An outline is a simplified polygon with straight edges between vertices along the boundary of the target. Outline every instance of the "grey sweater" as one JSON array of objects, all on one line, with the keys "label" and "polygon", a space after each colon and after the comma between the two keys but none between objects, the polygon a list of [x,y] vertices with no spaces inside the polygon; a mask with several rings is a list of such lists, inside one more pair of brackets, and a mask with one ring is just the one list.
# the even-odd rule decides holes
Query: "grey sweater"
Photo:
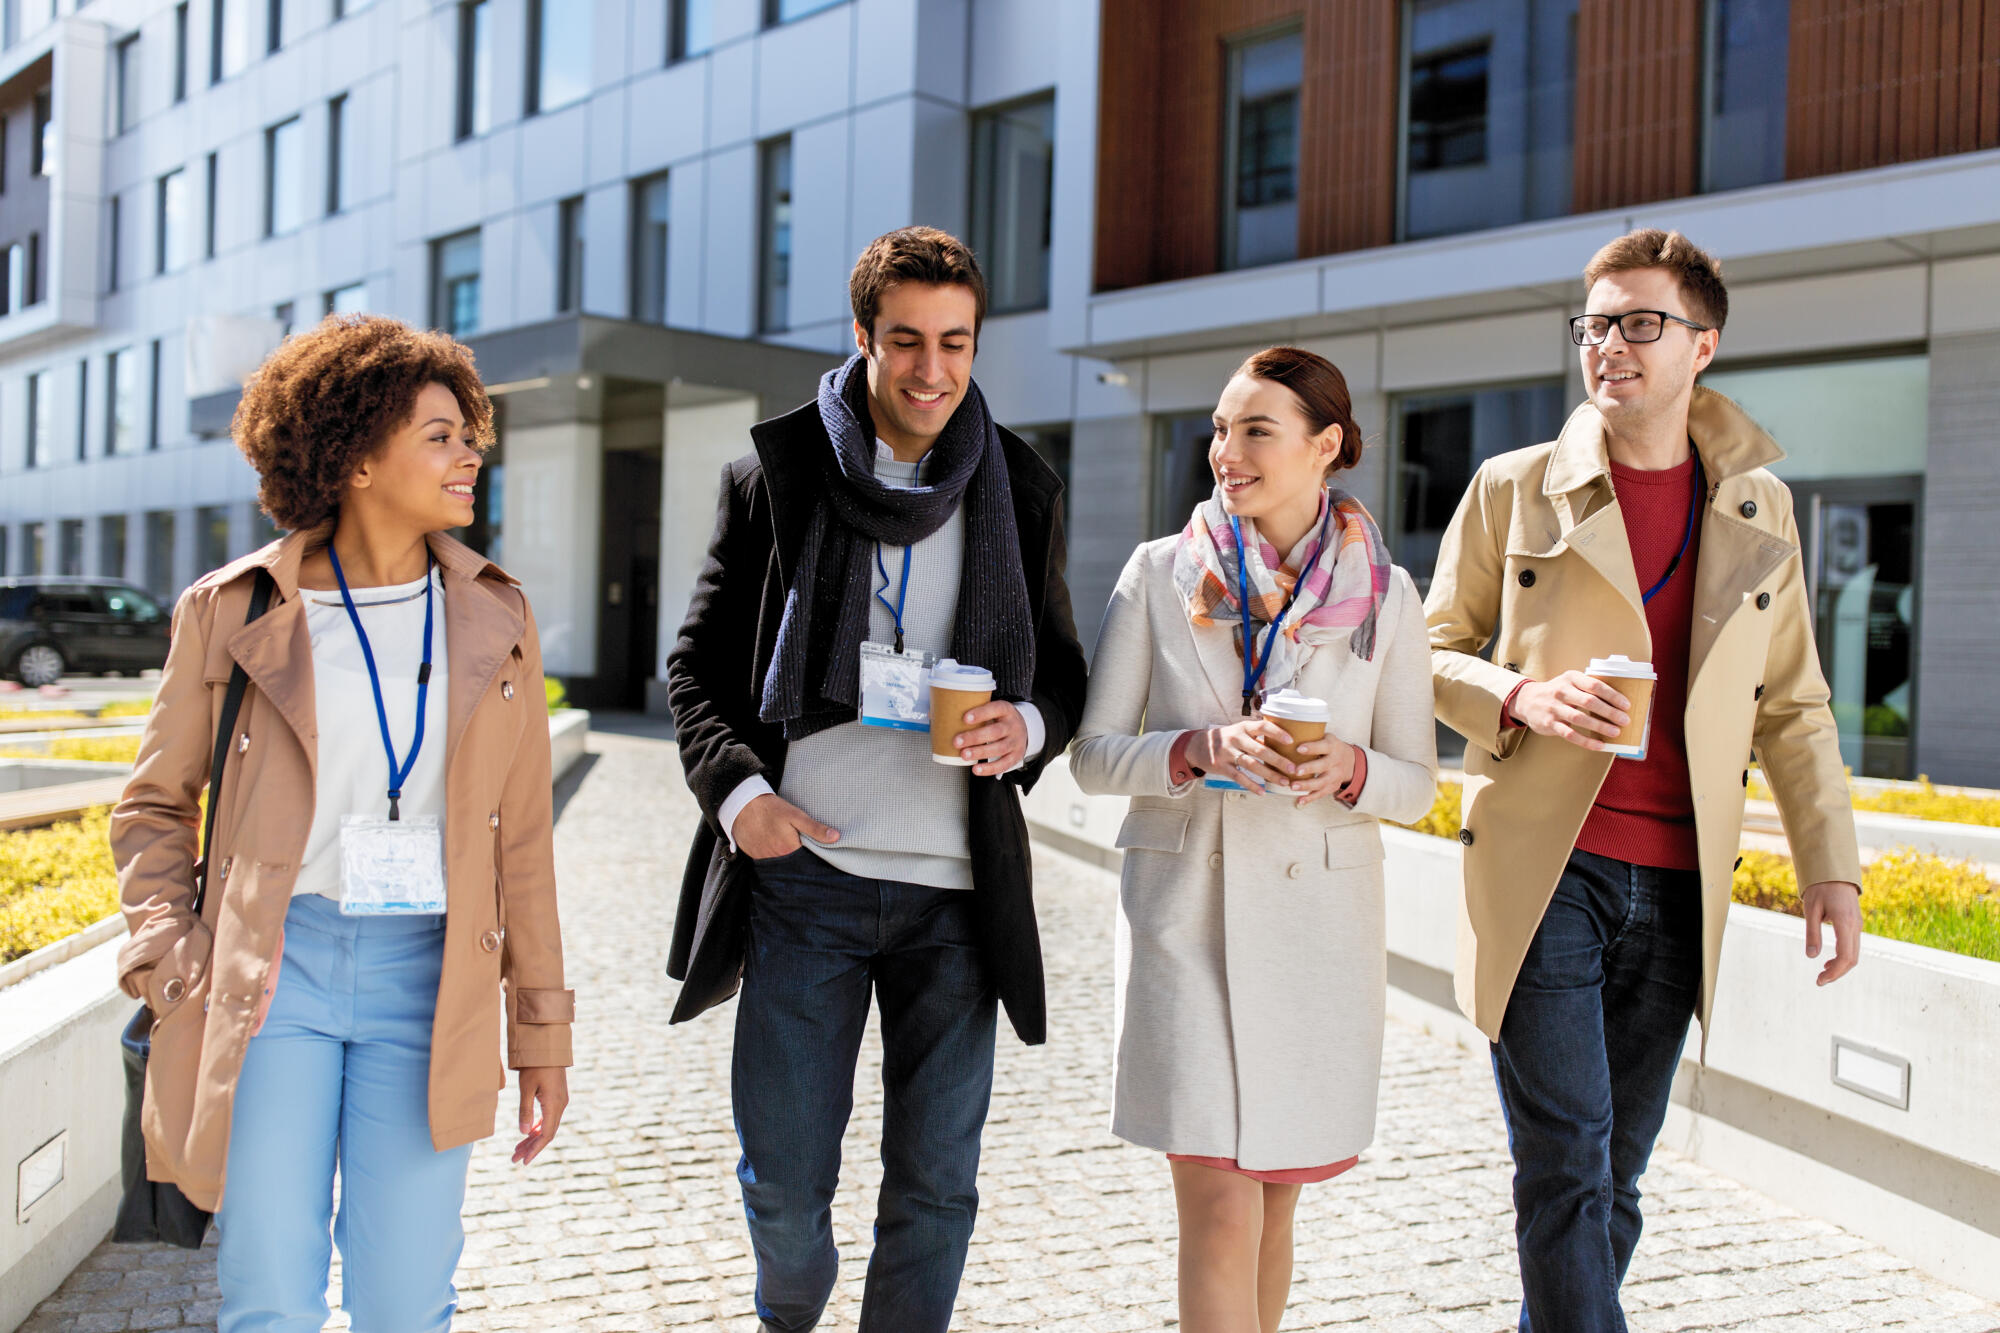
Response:
[{"label": "grey sweater", "polygon": [[[973,888],[967,828],[967,769],[933,762],[928,733],[869,727],[851,721],[790,744],[779,795],[841,833],[837,845],[806,844],[823,860],[853,875],[956,889]],[[903,620],[907,648],[940,657],[950,655],[965,538],[962,509],[931,535],[910,548],[911,567]],[[919,484],[921,464],[901,463],[878,441],[876,470],[884,484],[908,488]],[[884,545],[880,556],[889,581],[881,595],[893,606],[901,583],[903,548]],[[894,617],[880,599],[871,600],[870,640],[881,644],[894,641]]]}]

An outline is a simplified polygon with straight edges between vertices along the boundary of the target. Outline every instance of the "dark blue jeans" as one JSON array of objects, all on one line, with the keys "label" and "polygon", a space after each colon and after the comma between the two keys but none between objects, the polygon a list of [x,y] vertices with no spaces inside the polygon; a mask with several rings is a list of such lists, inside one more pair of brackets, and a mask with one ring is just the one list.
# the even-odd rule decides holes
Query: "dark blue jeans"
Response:
[{"label": "dark blue jeans", "polygon": [[838,1261],[829,1223],[858,1057],[873,992],[880,1005],[884,1054],[883,1175],[859,1333],[946,1333],[976,1217],[979,1145],[992,1090],[997,997],[980,954],[969,892],[847,875],[804,848],[787,856],[757,863],[732,1065],[733,1106],[743,1154],[738,1169],[757,1264],[756,1309],[767,1331],[801,1333],[818,1323],[835,1283]]},{"label": "dark blue jeans", "polygon": [[1519,972],[1492,1057],[1512,1155],[1519,1263],[1524,1293],[1520,1333],[1622,1333],[1626,1328],[1618,1293],[1642,1228],[1638,1184],[1664,1120],[1673,1078],[1696,1003],[1702,972],[1702,917],[1698,873],[1637,866],[1577,849],[1573,853]]}]

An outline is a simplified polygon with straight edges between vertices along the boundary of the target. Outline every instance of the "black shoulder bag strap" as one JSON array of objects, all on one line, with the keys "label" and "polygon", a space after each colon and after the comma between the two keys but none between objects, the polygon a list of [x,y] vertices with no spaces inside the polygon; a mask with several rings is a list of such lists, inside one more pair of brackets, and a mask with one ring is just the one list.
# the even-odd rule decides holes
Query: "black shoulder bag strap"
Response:
[{"label": "black shoulder bag strap", "polygon": [[[196,884],[191,911],[198,920],[201,916],[205,900],[220,792],[231,742],[249,682],[246,672],[240,663],[234,665],[227,686],[213,751],[200,858],[197,863]],[[260,567],[255,570],[255,582],[245,624],[253,623],[267,611],[275,584],[268,571]]]},{"label": "black shoulder bag strap", "polygon": [[[126,1076],[126,1101],[121,1140],[121,1198],[111,1237],[116,1242],[163,1242],[187,1249],[201,1248],[211,1215],[193,1204],[174,1184],[147,1179],[142,1121],[145,1075],[154,1016],[143,1002],[120,1036]],[[249,681],[240,663],[232,670],[215,739],[202,841],[194,868],[195,888],[191,911],[198,922],[203,909],[208,877],[207,856],[212,846],[221,785],[230,744]],[[255,583],[245,624],[253,622],[267,611],[275,583],[262,567],[255,570]]]}]

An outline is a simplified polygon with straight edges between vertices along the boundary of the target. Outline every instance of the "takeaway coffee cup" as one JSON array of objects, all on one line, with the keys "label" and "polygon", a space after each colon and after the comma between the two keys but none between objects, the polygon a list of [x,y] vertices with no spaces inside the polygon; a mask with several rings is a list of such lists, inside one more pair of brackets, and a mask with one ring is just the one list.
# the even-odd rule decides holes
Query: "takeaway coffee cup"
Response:
[{"label": "takeaway coffee cup", "polygon": [[983,668],[961,664],[947,657],[937,662],[931,670],[930,729],[933,761],[942,764],[971,767],[975,761],[961,756],[953,744],[953,738],[966,729],[962,719],[968,710],[990,701],[997,682],[992,674]]},{"label": "takeaway coffee cup", "polygon": [[1605,752],[1615,756],[1642,760],[1646,757],[1650,734],[1650,714],[1657,676],[1651,663],[1634,662],[1620,654],[1607,658],[1592,659],[1587,669],[1587,674],[1604,682],[1626,697],[1630,705],[1628,723],[1616,738],[1606,743]]},{"label": "takeaway coffee cup", "polygon": [[1260,711],[1263,716],[1278,724],[1290,737],[1289,743],[1275,743],[1273,748],[1294,764],[1301,764],[1307,759],[1296,750],[1300,744],[1323,738],[1330,718],[1329,705],[1325,700],[1305,695],[1291,689],[1283,689],[1266,696]]}]

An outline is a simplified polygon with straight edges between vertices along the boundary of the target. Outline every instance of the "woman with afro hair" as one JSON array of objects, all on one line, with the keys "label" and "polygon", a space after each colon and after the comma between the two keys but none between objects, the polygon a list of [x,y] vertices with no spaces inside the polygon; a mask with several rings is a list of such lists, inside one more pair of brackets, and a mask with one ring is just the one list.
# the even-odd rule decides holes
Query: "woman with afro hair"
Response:
[{"label": "woman with afro hair", "polygon": [[[573,995],[564,985],[552,857],[551,762],[536,624],[516,582],[446,533],[473,520],[474,484],[492,437],[492,407],[463,345],[387,318],[333,316],[275,351],[246,385],[233,434],[261,478],[261,506],[289,535],[195,583],[175,607],[171,648],[133,776],[113,817],[112,840],[131,937],[119,957],[120,984],[153,1011],[143,1117],[149,1178],[174,1183],[219,1225],[220,1333],[317,1331],[324,1321],[332,1243],[343,1255],[342,1303],[357,1333],[418,1333],[450,1327],[470,1144],[492,1133],[506,1063],[518,1072],[520,1166],[550,1143],[566,1105]],[[215,756],[224,759],[208,847],[196,845]],[[229,733],[218,734],[233,677],[243,696]]]}]

